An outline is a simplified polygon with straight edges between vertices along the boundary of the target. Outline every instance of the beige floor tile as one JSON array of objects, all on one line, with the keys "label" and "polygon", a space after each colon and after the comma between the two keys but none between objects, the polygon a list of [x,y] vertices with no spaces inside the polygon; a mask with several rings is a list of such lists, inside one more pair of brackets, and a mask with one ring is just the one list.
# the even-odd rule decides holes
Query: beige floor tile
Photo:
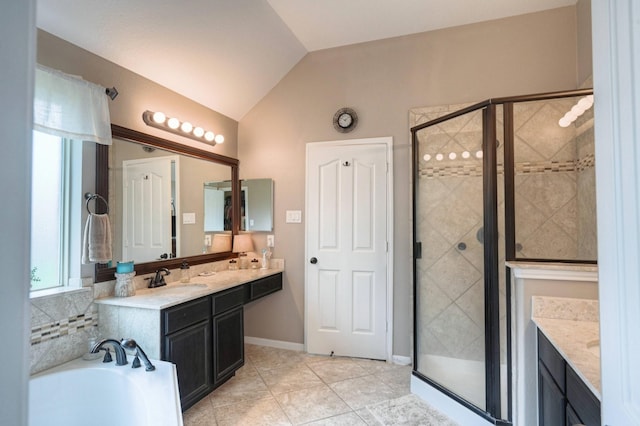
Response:
[{"label": "beige floor tile", "polygon": [[352,378],[365,376],[369,373],[350,358],[330,358],[320,362],[314,362],[307,365],[326,383],[328,384]]},{"label": "beige floor tile", "polygon": [[266,426],[291,425],[287,417],[273,397],[269,397],[264,399],[249,401],[217,408],[215,413],[218,426],[257,426],[262,425]]},{"label": "beige floor tile", "polygon": [[219,407],[227,405],[234,404],[244,401],[263,399],[272,396],[263,381],[258,375],[252,377],[238,378],[234,377],[218,388],[210,395],[211,402],[214,407]]},{"label": "beige floor tile", "polygon": [[312,388],[296,391],[275,395],[276,399],[290,420],[295,424],[301,424],[349,412],[349,407],[327,386],[323,384]]},{"label": "beige floor tile", "polygon": [[184,426],[216,426],[216,423],[213,406],[209,397],[207,396],[183,413],[183,420]]},{"label": "beige floor tile", "polygon": [[330,386],[353,410],[357,410],[371,404],[401,396],[400,392],[391,388],[390,386],[370,375],[346,380],[330,384]]},{"label": "beige floor tile", "polygon": [[367,359],[351,358],[355,363],[364,369],[369,373],[375,374],[376,373],[381,373],[396,370],[403,367],[402,366],[384,361]]},{"label": "beige floor tile", "polygon": [[249,360],[245,360],[245,364],[239,369],[235,372],[235,378],[255,377],[258,376],[258,372],[251,362]]},{"label": "beige floor tile", "polygon": [[339,415],[332,417],[308,423],[305,425],[322,426],[362,426],[368,424],[354,412],[350,412],[348,413]]},{"label": "beige floor tile", "polygon": [[310,369],[304,364],[294,366],[274,369],[265,371],[260,374],[268,389],[274,394],[289,392],[297,390],[305,389],[323,384],[322,380]]},{"label": "beige floor tile", "polygon": [[368,406],[367,408],[380,423],[384,425],[402,425],[441,426],[456,426],[458,425],[415,395],[409,395],[400,398]]},{"label": "beige floor tile", "polygon": [[305,358],[305,354],[301,352],[284,350],[280,349],[268,348],[271,350],[257,350],[247,356],[254,367],[260,372],[278,368],[291,367],[304,364]]},{"label": "beige floor tile", "polygon": [[407,366],[404,366],[388,371],[376,374],[373,376],[375,377],[389,386],[394,389],[401,391],[406,394],[410,394],[411,367]]}]

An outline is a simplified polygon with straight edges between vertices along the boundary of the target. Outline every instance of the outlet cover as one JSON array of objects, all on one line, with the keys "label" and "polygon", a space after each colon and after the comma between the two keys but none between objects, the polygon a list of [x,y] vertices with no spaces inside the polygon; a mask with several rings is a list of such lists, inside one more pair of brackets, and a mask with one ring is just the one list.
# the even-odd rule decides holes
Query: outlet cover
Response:
[{"label": "outlet cover", "polygon": [[212,244],[211,235],[206,233],[204,241],[205,242],[205,246],[210,247]]}]

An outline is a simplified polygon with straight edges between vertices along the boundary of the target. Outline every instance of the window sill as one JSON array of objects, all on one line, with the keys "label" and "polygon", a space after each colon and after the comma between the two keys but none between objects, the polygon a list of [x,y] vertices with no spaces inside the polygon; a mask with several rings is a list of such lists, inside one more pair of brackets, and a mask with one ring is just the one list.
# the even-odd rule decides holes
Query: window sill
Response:
[{"label": "window sill", "polygon": [[78,293],[90,292],[94,291],[92,287],[70,287],[59,287],[48,289],[34,291],[30,292],[30,300],[39,299],[54,298],[63,295]]}]

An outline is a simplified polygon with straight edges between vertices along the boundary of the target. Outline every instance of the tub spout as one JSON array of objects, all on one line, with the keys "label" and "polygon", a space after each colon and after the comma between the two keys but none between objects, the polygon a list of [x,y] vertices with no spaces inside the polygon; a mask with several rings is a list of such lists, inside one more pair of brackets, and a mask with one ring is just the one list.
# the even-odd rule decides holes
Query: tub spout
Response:
[{"label": "tub spout", "polygon": [[[131,339],[122,339],[120,344],[122,348],[129,350],[136,350],[136,357],[141,358],[145,366],[145,371],[151,371],[155,370],[155,366],[151,363],[146,354],[142,349],[136,342],[135,340]],[[136,368],[139,364],[136,366],[134,362],[133,368]]]},{"label": "tub spout", "polygon": [[114,348],[116,355],[116,365],[120,366],[128,364],[127,359],[124,349],[118,341],[114,339],[105,339],[95,344],[91,350],[91,353],[97,353],[101,349],[104,344],[110,343]]}]

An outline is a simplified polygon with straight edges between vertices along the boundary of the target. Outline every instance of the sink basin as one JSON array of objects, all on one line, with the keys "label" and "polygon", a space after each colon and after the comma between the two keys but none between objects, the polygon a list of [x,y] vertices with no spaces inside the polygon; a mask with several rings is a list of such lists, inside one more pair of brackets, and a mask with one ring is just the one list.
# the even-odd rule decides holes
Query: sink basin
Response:
[{"label": "sink basin", "polygon": [[170,294],[181,294],[188,293],[192,291],[201,290],[208,286],[205,284],[174,284],[155,289],[155,293]]},{"label": "sink basin", "polygon": [[593,354],[598,357],[600,357],[600,343],[599,339],[588,342],[586,345],[587,349],[587,350]]}]

